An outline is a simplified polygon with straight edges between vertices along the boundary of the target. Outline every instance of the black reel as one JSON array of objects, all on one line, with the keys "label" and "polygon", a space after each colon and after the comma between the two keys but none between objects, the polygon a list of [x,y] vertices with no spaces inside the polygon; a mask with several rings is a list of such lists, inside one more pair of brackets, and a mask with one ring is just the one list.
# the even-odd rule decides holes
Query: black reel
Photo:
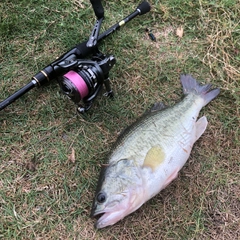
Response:
[{"label": "black reel", "polygon": [[113,66],[116,62],[116,61],[113,55],[105,55],[99,52],[93,56],[91,60],[78,59],[70,62],[66,61],[59,64],[62,68],[67,68],[71,67],[72,69],[62,76],[58,78],[58,82],[63,93],[71,99],[74,103],[78,105],[77,110],[82,113],[88,110],[91,106],[93,101],[101,90],[103,85],[105,85],[106,91],[104,95],[109,97],[113,97],[113,91],[111,90],[109,76],[109,72]]}]

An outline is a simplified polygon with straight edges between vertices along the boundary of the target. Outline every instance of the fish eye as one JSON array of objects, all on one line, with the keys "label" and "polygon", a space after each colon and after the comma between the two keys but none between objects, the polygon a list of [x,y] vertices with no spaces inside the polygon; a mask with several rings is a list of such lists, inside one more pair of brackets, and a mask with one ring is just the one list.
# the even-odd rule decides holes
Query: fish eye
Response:
[{"label": "fish eye", "polygon": [[98,193],[97,197],[97,201],[100,203],[102,203],[106,201],[106,194],[102,192],[101,192],[99,193]]}]

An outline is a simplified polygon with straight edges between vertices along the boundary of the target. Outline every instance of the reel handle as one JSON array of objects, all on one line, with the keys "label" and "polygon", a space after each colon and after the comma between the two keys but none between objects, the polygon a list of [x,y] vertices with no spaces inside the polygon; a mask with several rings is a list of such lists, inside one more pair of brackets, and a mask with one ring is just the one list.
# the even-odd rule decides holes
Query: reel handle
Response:
[{"label": "reel handle", "polygon": [[98,37],[98,42],[99,42],[104,39],[108,36],[113,33],[128,22],[132,20],[134,18],[139,15],[141,15],[145,14],[150,11],[151,7],[149,3],[147,1],[143,1],[136,9],[135,11],[123,19],[119,22],[112,26]]},{"label": "reel handle", "polygon": [[97,19],[104,18],[104,10],[102,5],[101,0],[90,0],[91,3],[94,10],[95,14],[97,18]]}]

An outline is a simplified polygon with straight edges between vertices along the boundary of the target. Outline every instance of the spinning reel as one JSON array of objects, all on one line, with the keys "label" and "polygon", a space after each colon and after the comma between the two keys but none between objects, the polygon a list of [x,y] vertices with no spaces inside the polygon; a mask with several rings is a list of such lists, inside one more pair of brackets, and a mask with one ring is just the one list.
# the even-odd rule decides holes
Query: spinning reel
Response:
[{"label": "spinning reel", "polygon": [[[101,0],[90,0],[97,19],[96,23],[88,40],[81,43],[62,55],[55,61],[51,63],[35,75],[29,83],[0,103],[0,111],[30,90],[54,79],[57,79],[61,90],[65,95],[77,105],[77,110],[82,113],[88,110],[91,106],[93,101],[97,96],[104,85],[106,90],[105,96],[113,97],[113,93],[110,85],[109,72],[116,62],[114,55],[105,55],[98,50],[97,44],[102,40],[117,30],[123,25],[134,18],[138,15],[142,15],[150,11],[150,6],[148,2],[144,1],[139,5],[133,13],[111,27],[106,31],[99,35],[101,24],[104,18],[104,10],[101,3]],[[91,59],[83,59],[90,55],[92,55]]]},{"label": "spinning reel", "polygon": [[[63,93],[69,97],[72,101],[78,105],[77,110],[81,113],[88,110],[91,106],[93,100],[98,94],[101,89],[104,83],[106,90],[105,96],[113,97],[113,93],[110,86],[109,75],[110,70],[116,61],[113,55],[107,56],[99,52],[98,54],[93,56],[92,60],[77,60],[69,63],[69,64],[65,62],[61,67],[69,69],[70,64],[74,69],[69,71],[61,77],[58,78],[59,85]],[[84,106],[81,105],[81,99],[84,104]]]}]

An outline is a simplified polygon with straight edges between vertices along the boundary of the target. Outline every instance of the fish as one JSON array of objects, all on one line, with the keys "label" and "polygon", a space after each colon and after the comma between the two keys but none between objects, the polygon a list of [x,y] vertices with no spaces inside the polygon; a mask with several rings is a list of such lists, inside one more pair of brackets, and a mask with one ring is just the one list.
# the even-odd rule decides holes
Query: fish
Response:
[{"label": "fish", "polygon": [[177,177],[180,170],[184,165],[189,157],[194,144],[204,132],[208,124],[206,115],[198,119],[200,110],[212,100],[220,94],[220,89],[216,88],[212,89],[212,85],[208,84],[202,85],[189,74],[182,74],[180,79],[183,89],[184,97],[181,101],[170,107],[167,107],[161,103],[156,104],[133,124],[128,127],[120,134],[112,148],[108,157],[108,162],[102,167],[99,178],[95,195],[92,206],[91,217],[99,218],[94,225],[98,229],[113,225],[142,206],[146,202],[158,194],[161,190],[165,188]]}]

